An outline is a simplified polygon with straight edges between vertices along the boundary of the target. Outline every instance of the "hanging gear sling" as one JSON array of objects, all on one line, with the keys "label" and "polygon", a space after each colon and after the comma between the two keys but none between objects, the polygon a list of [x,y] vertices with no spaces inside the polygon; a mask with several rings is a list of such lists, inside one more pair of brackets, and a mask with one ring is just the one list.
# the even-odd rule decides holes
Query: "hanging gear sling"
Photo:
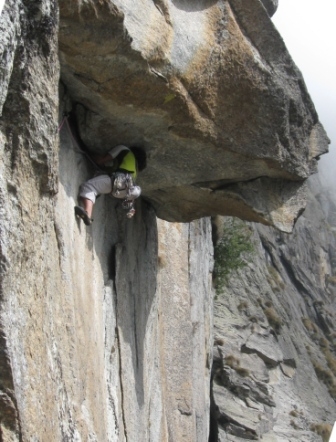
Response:
[{"label": "hanging gear sling", "polygon": [[121,152],[116,158],[118,160],[119,164],[115,173],[111,176],[112,182],[112,195],[116,198],[123,199],[122,204],[123,209],[127,211],[126,217],[130,218],[135,215],[134,200],[140,196],[141,192],[140,186],[135,186],[134,179],[137,173],[137,167],[136,160],[133,153],[127,148],[127,150]]}]

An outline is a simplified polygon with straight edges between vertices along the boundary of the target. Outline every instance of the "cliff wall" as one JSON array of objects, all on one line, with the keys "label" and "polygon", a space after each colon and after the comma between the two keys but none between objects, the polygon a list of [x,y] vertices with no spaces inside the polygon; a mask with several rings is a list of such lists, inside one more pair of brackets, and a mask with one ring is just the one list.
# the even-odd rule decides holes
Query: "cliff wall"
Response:
[{"label": "cliff wall", "polygon": [[[326,150],[328,142],[303,82],[269,17],[278,2],[253,0],[247,4],[240,1],[145,1],[141,3],[110,1],[6,0],[0,19],[1,36],[0,143],[0,263],[1,267],[0,344],[0,438],[5,441],[207,441],[209,431],[210,375],[212,360],[212,245],[210,216],[218,213],[236,215],[290,231],[306,203],[305,179],[316,169],[316,158]],[[140,179],[144,197],[137,202],[137,217],[127,221],[113,199],[101,197],[95,206],[93,227],[86,228],[73,215],[79,184],[93,175],[90,166],[70,136],[62,112],[72,110],[88,153],[102,153],[115,144],[141,144],[148,154],[148,167]],[[187,224],[174,223],[195,220]]]},{"label": "cliff wall", "polygon": [[[42,415],[52,424],[53,420],[50,408],[30,392],[39,389],[40,376],[44,378],[43,391],[47,392],[52,382],[53,371],[49,369],[48,352],[41,338],[48,334],[55,318],[48,322],[44,321],[51,309],[50,298],[59,294],[60,274],[55,270],[59,267],[56,238],[54,228],[54,196],[57,191],[58,175],[57,159],[58,155],[57,130],[58,112],[58,90],[59,68],[57,48],[58,23],[56,6],[52,4],[32,2],[28,9],[26,2],[7,1],[1,15],[1,92],[0,96],[1,122],[1,178],[0,192],[1,224],[0,228],[1,244],[0,254],[1,270],[1,440],[22,440],[22,431],[31,434],[25,427],[34,426],[39,429]],[[55,398],[50,396],[49,405],[53,403]]]},{"label": "cliff wall", "polygon": [[293,235],[284,234],[267,227],[251,224],[254,251],[245,267],[232,274],[228,284],[218,296],[214,306],[214,321],[215,339],[213,381],[213,415],[217,417],[218,427],[214,431],[212,441],[242,441],[251,440],[280,441],[287,440],[312,441],[327,441],[336,416],[335,393],[336,380],[335,323],[335,206],[333,192],[323,185],[317,176],[310,180],[310,195],[307,209],[297,222]]},{"label": "cliff wall", "polygon": [[[7,2],[1,18],[5,31],[3,39],[1,154],[1,440],[78,440],[117,441],[126,440],[205,440],[208,434],[209,394],[209,371],[211,363],[211,270],[212,250],[210,220],[206,219],[187,225],[171,225],[157,221],[154,211],[144,202],[139,202],[137,217],[127,223],[110,198],[98,200],[93,227],[87,230],[74,218],[73,207],[77,200],[78,185],[92,174],[82,155],[76,152],[65,126],[58,132],[59,75],[57,47],[58,15],[53,3],[41,2]],[[160,240],[160,268],[158,268],[158,236]]]}]

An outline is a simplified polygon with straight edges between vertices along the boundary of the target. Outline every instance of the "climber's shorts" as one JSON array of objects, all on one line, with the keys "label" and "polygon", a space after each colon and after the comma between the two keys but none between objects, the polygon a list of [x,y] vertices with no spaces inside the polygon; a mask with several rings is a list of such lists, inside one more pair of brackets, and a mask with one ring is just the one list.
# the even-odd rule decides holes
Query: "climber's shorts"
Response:
[{"label": "climber's shorts", "polygon": [[94,203],[95,203],[97,195],[102,194],[107,194],[111,193],[112,189],[112,181],[110,175],[103,174],[93,178],[87,181],[80,186],[79,191],[79,195],[80,197],[88,199]]}]

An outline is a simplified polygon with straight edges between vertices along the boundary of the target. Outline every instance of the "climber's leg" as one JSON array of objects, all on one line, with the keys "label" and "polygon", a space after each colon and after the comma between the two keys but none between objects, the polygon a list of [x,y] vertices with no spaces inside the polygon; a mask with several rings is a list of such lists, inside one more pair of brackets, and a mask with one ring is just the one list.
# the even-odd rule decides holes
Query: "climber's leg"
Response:
[{"label": "climber's leg", "polygon": [[[79,191],[79,196],[80,206],[75,206],[75,213],[82,218],[87,225],[91,224],[92,220],[91,218],[94,204],[98,195],[111,193],[112,189],[112,182],[110,176],[103,174],[105,175],[100,175],[89,180],[81,185]],[[83,209],[87,213],[87,218],[84,212],[83,214]]]},{"label": "climber's leg", "polygon": [[[88,213],[83,207],[79,206],[75,206],[74,211],[75,209],[75,215],[83,220],[83,222],[87,225],[91,225],[91,224],[93,220],[89,217]],[[88,199],[87,201],[89,201]]]},{"label": "climber's leg", "polygon": [[94,203],[90,200],[86,198],[80,197],[81,208],[82,206],[88,215],[90,219],[91,217],[92,219],[92,214]]},{"label": "climber's leg", "polygon": [[112,189],[112,183],[111,179],[109,175],[103,174],[105,175],[100,175],[89,180],[82,184],[79,189],[79,197],[84,198],[90,200],[94,204],[98,195],[111,193]]}]

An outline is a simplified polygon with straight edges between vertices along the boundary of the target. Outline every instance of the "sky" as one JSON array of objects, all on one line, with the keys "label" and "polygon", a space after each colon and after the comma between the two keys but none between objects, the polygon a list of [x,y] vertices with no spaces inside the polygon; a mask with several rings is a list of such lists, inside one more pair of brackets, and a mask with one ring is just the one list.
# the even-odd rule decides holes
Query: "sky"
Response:
[{"label": "sky", "polygon": [[336,188],[336,63],[336,51],[335,0],[279,0],[279,7],[272,19],[280,33],[294,61],[301,71],[308,89],[316,108],[321,122],[325,128],[331,141],[329,148],[329,153],[321,157],[319,164],[319,169]]}]

